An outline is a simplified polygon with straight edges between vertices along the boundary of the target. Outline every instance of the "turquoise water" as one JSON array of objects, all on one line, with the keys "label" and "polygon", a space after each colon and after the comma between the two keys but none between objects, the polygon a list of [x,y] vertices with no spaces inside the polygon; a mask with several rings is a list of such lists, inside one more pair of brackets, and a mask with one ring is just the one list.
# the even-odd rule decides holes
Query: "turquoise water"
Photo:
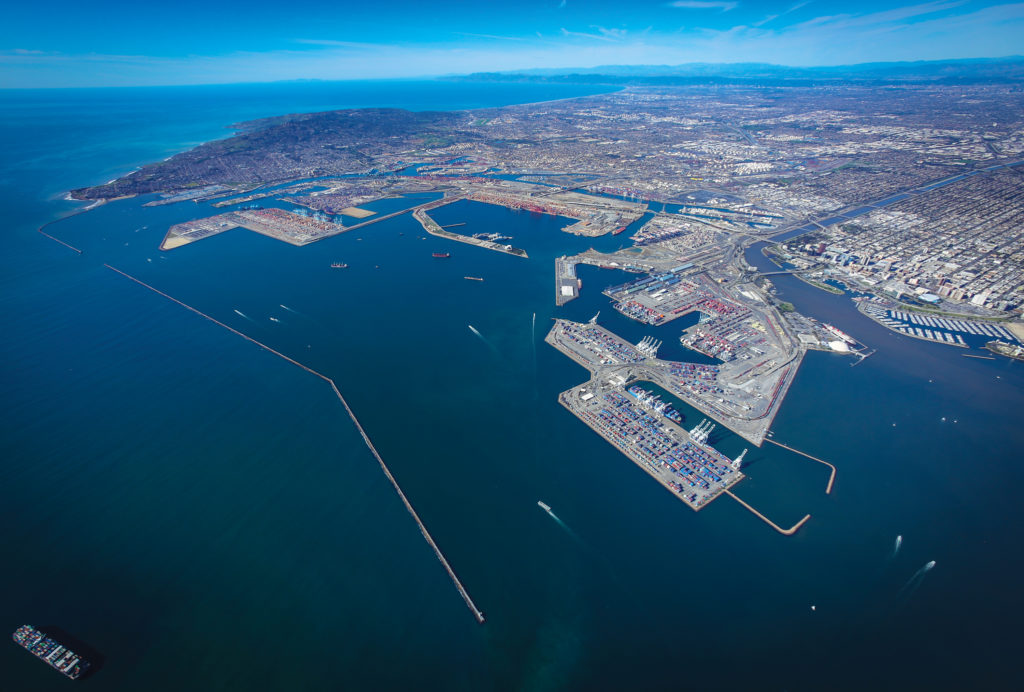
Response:
[{"label": "turquoise water", "polygon": [[[649,333],[665,340],[666,356],[707,361],[676,346],[682,321],[655,331],[613,312],[599,289],[626,279],[624,273],[581,267],[582,298],[555,309],[552,258],[588,248],[615,250],[623,236],[589,240],[558,233],[568,221],[462,201],[433,214],[462,233],[500,231],[531,254],[528,260],[428,237],[408,215],[299,249],[239,229],[163,254],[155,249],[168,225],[205,212],[190,203],[141,210],[142,199],[117,202],[52,225],[48,231],[85,251],[80,256],[34,233],[35,226],[74,206],[58,200],[61,189],[101,181],[267,107],[195,93],[196,120],[166,112],[154,123],[156,92],[75,102],[86,125],[32,144],[32,127],[68,116],[50,102],[23,104],[4,122],[3,135],[15,150],[4,157],[4,308],[2,464],[0,611],[9,630],[24,622],[59,626],[99,650],[105,665],[85,684],[98,690],[559,689],[1001,689],[1018,677],[1011,654],[1022,602],[1017,588],[1022,384],[1021,364],[963,358],[961,350],[899,337],[857,314],[849,301],[777,276],[782,298],[867,342],[879,352],[854,368],[841,356],[809,354],[773,428],[777,438],[838,465],[834,494],[823,495],[828,469],[772,446],[747,452],[748,476],[736,492],[783,526],[814,515],[796,537],[781,537],[727,497],[694,514],[556,404],[556,393],[584,380],[586,372],[541,342],[552,317],[591,318],[637,339]],[[106,261],[335,379],[488,621],[477,625],[330,391],[314,377],[102,267]],[[332,102],[318,89],[265,101],[284,110],[407,103],[437,107],[542,100],[559,94],[449,86],[439,95],[426,85],[349,87]],[[67,683],[12,645],[0,648],[1,688],[54,690]],[[716,430],[715,445],[732,456],[749,445],[734,435]],[[936,569],[905,586],[929,559]],[[561,524],[536,507],[538,499],[551,505]],[[896,534],[904,535],[901,553],[891,556]]]}]

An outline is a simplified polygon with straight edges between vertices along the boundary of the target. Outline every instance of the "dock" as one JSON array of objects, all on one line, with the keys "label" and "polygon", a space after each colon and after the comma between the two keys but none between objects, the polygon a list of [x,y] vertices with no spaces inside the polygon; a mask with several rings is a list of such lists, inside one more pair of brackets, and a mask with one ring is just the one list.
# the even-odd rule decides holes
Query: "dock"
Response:
[{"label": "dock", "polygon": [[710,446],[691,437],[685,430],[645,408],[632,397],[613,386],[602,386],[593,380],[580,387],[575,387],[560,394],[559,403],[693,510],[698,511],[745,477],[739,470],[739,465]]},{"label": "dock", "polygon": [[368,448],[376,460],[406,509],[417,525],[424,539],[429,545],[478,623],[483,624],[485,620],[483,612],[479,610],[421,519],[342,394],[333,379],[315,370],[226,324],[132,276],[108,264],[103,264],[106,268],[163,297],[254,344],[264,350],[286,361],[319,378],[328,384],[340,402]]},{"label": "dock", "polygon": [[433,220],[427,212],[431,209],[443,205],[436,202],[449,203],[456,200],[446,198],[419,208],[412,214],[428,234],[450,240],[504,253],[524,258],[528,258],[526,251],[518,248],[488,240],[464,235],[448,231]]},{"label": "dock", "polygon": [[575,272],[575,262],[565,257],[555,259],[555,298],[556,306],[561,306],[575,299],[579,296],[579,291],[581,284]]},{"label": "dock", "polygon": [[722,375],[726,365],[707,365],[665,360],[642,352],[616,334],[596,324],[584,324],[558,319],[544,340],[588,370],[593,380],[605,380],[613,376],[628,380],[642,380],[654,383],[757,446],[761,446],[776,411],[796,373],[796,363],[773,364],[763,377],[765,384],[762,392],[752,388],[730,387],[726,390],[728,373]]}]

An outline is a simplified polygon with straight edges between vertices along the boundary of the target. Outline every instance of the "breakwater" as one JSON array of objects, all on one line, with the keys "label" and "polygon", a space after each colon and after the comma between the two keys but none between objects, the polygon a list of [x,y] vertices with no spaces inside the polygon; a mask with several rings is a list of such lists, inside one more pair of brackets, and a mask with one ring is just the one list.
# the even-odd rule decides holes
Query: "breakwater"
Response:
[{"label": "breakwater", "polygon": [[416,523],[423,537],[432,549],[459,593],[478,622],[482,624],[485,620],[483,612],[479,610],[407,497],[342,394],[332,379],[259,341],[235,329],[191,306],[123,271],[105,263],[104,267],[173,302],[296,366],[328,383],[341,403],[369,449],[375,458],[408,512]]}]

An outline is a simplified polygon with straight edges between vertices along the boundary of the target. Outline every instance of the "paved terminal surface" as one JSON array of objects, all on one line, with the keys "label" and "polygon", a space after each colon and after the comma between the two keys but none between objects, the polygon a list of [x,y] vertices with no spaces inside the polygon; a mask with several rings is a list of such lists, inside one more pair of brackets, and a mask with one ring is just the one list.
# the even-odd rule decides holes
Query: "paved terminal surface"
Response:
[{"label": "paved terminal surface", "polygon": [[559,395],[560,403],[693,509],[698,510],[744,477],[739,468],[739,462],[731,460],[707,444],[702,444],[633,394],[623,391],[620,385],[593,380],[582,387],[575,387]]},{"label": "paved terminal surface", "polygon": [[423,206],[414,211],[413,215],[428,234],[455,241],[525,258],[529,257],[525,250],[483,238],[464,235],[445,230],[429,216],[428,211],[460,199],[452,197],[436,201]]},{"label": "paved terminal surface", "polygon": [[772,362],[758,363],[730,363],[719,365],[706,365],[662,360],[640,350],[598,324],[557,320],[544,340],[592,372],[592,382],[604,382],[612,378],[625,384],[635,381],[648,381],[656,384],[756,445],[761,446],[773,418],[795,373],[798,361],[777,368]]},{"label": "paved terminal surface", "polygon": [[557,307],[563,305],[578,297],[580,284],[575,271],[575,263],[565,258],[558,258],[555,260],[556,268],[555,289],[556,303]]}]

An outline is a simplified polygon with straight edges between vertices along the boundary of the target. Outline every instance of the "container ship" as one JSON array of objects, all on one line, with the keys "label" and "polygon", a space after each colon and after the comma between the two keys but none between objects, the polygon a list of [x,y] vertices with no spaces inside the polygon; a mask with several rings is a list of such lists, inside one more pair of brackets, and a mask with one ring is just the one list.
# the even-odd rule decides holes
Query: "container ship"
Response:
[{"label": "container ship", "polygon": [[448,258],[450,257],[450,253],[446,252],[435,252],[431,254],[435,258]]},{"label": "container ship", "polygon": [[71,679],[77,679],[89,669],[90,664],[72,651],[30,625],[22,625],[11,635],[15,642],[52,667]]}]

